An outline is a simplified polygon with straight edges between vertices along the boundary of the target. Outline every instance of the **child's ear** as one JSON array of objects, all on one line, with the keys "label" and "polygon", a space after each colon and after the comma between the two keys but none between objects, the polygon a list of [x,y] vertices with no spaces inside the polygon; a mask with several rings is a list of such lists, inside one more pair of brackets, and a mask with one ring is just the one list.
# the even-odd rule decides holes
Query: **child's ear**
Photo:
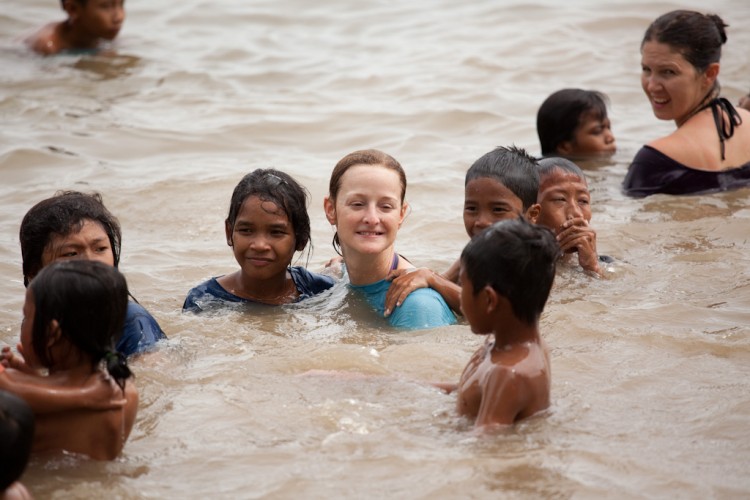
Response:
[{"label": "child's ear", "polygon": [[47,337],[47,343],[46,347],[48,349],[55,345],[60,339],[62,334],[60,326],[57,320],[53,319],[50,323],[48,328]]},{"label": "child's ear", "polygon": [[564,141],[560,143],[556,148],[556,152],[562,156],[570,156],[574,150],[573,141]]},{"label": "child's ear", "polygon": [[337,219],[336,215],[335,204],[333,200],[327,195],[324,199],[324,209],[328,222],[332,225],[337,225]]},{"label": "child's ear", "polygon": [[485,308],[485,313],[490,314],[495,311],[498,305],[499,299],[499,294],[494,288],[489,285],[485,285],[481,299],[482,301],[481,305]]},{"label": "child's ear", "polygon": [[81,6],[77,0],[64,0],[63,5],[63,10],[68,14],[69,22],[73,22],[77,21],[77,19],[80,13]]},{"label": "child's ear", "polygon": [[228,246],[233,247],[233,238],[232,240],[233,229],[228,219],[226,220],[225,221],[225,233]]},{"label": "child's ear", "polygon": [[527,220],[534,224],[537,224],[537,221],[541,212],[541,205],[537,203],[527,209],[525,216]]}]

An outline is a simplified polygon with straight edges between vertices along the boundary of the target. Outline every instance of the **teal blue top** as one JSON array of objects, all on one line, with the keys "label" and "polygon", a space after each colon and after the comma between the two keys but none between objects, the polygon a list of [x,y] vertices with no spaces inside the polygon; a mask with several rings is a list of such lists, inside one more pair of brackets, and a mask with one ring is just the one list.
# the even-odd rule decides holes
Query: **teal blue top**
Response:
[{"label": "teal blue top", "polygon": [[[454,324],[456,322],[456,318],[445,301],[439,293],[430,288],[419,288],[409,294],[401,305],[395,308],[387,319],[393,327],[406,329],[425,329]],[[386,280],[382,280],[371,284],[360,286],[349,284],[351,288],[362,294],[370,305],[382,316],[385,309],[385,296],[392,282]]]}]

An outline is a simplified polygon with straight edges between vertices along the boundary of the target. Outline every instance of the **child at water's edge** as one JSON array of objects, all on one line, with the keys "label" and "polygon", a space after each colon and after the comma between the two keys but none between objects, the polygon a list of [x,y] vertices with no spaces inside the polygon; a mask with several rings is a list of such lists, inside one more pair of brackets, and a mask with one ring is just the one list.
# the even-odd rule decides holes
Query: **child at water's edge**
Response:
[{"label": "child at water's edge", "polygon": [[461,309],[476,334],[494,334],[471,358],[461,376],[458,384],[435,384],[448,392],[457,391],[457,412],[475,420],[475,427],[498,425],[508,425],[546,409],[550,403],[551,372],[548,350],[539,333],[538,322],[549,294],[555,274],[555,264],[560,249],[549,229],[533,225],[522,218],[498,222],[468,242],[461,256]]},{"label": "child at water's edge", "polygon": [[[536,202],[538,187],[538,172],[535,159],[522,149],[514,147],[499,147],[485,154],[472,164],[465,175],[465,196],[463,218],[467,233],[471,239],[496,221],[516,218],[520,215],[525,215],[530,207]],[[386,299],[387,313],[402,303],[406,296],[417,288],[430,287],[439,292],[454,311],[459,311],[460,288],[457,284],[460,261],[456,261],[442,276],[426,268],[421,268],[411,271],[398,271],[391,274],[394,278]]]},{"label": "child at water's edge", "polygon": [[305,189],[286,173],[272,169],[258,169],[243,177],[234,190],[225,224],[226,242],[232,249],[240,269],[233,273],[211,279],[190,290],[183,305],[183,311],[199,312],[210,307],[223,306],[229,303],[256,303],[274,305],[293,303],[323,292],[333,286],[334,281],[331,277],[313,273],[300,266],[290,266],[296,251],[303,251],[310,241],[311,228],[307,207],[308,198]]},{"label": "child at water's edge", "polygon": [[607,97],[600,92],[578,89],[562,89],[550,95],[543,103],[537,112],[537,130],[541,145],[542,156],[562,156],[568,158],[586,158],[608,156],[616,153],[616,142],[611,130],[611,124],[607,114]]},{"label": "child at water's edge", "polygon": [[124,0],[61,0],[61,6],[68,16],[65,21],[49,23],[25,40],[28,46],[36,52],[45,55],[50,55],[69,50],[84,50],[97,49],[102,41],[110,41],[115,39],[119,32],[125,19]]},{"label": "child at water's edge", "polygon": [[[83,454],[95,459],[110,460],[119,455],[130,433],[137,413],[138,393],[130,379],[132,375],[127,365],[126,358],[115,350],[115,340],[122,330],[128,302],[128,293],[125,278],[114,267],[96,261],[74,260],[53,263],[41,270],[28,287],[23,308],[24,317],[21,329],[21,340],[26,366],[24,370],[0,368],[0,388],[13,393],[17,384],[37,384],[40,391],[55,392],[60,389],[69,390],[84,386],[90,379],[105,370],[120,388],[124,403],[122,407],[106,411],[92,410],[82,407],[61,411],[45,412],[38,409],[30,402],[35,413],[36,425],[33,451],[64,451]],[[39,375],[40,369],[46,369],[49,375]],[[100,384],[110,384],[106,379],[98,378]]]},{"label": "child at water's edge", "polygon": [[[96,260],[115,267],[119,265],[122,236],[119,222],[105,207],[99,194],[89,194],[73,191],[64,191],[38,203],[27,212],[22,221],[19,233],[21,247],[24,284],[28,284],[43,267],[58,260],[77,259]],[[136,301],[129,301],[123,333],[118,337],[117,350],[129,356],[154,349],[157,341],[167,338],[154,318]],[[6,347],[2,356],[8,358],[11,354]]]},{"label": "child at water's edge", "polygon": [[[19,481],[27,465],[31,450],[34,432],[34,416],[30,407],[20,398],[8,392],[0,390],[0,500],[23,500],[32,498],[25,486]],[[0,373],[3,369],[0,364]]]},{"label": "child at water's edge", "polygon": [[569,255],[576,254],[578,262],[583,269],[597,275],[603,275],[599,264],[613,262],[610,257],[597,255],[596,232],[590,225],[591,214],[590,194],[584,173],[575,163],[563,158],[550,157],[539,160],[539,189],[537,202],[529,211],[529,219],[533,222],[547,227],[553,231],[564,254]]}]

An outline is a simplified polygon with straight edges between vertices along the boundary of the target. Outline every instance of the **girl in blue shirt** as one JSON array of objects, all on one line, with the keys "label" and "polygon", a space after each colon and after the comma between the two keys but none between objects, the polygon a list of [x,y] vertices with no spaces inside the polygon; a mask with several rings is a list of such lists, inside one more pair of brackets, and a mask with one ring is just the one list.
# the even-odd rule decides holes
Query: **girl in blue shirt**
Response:
[{"label": "girl in blue shirt", "polygon": [[319,293],[333,286],[334,280],[330,277],[310,272],[303,267],[290,265],[295,252],[304,250],[310,240],[310,223],[307,207],[307,191],[286,173],[272,169],[257,169],[244,177],[234,189],[228,216],[225,222],[226,242],[232,249],[240,268],[233,273],[212,278],[190,290],[183,306],[183,311],[199,312],[216,306],[222,307],[232,303],[257,303],[269,305],[281,305],[299,301]]}]

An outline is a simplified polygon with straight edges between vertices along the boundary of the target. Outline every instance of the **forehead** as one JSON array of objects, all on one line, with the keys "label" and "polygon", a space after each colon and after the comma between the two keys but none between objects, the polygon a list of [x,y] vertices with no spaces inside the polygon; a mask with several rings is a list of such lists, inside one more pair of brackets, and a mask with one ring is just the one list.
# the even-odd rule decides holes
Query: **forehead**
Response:
[{"label": "forehead", "polygon": [[558,168],[554,170],[549,174],[543,177],[540,181],[540,192],[547,191],[553,189],[568,189],[573,188],[577,190],[584,190],[588,192],[587,184],[585,180],[575,173],[566,171]]},{"label": "forehead", "polygon": [[652,64],[689,64],[680,51],[670,45],[654,41],[646,41],[641,48],[642,61]]},{"label": "forehead", "polygon": [[465,189],[465,197],[469,199],[488,198],[492,201],[516,202],[521,203],[520,199],[517,195],[498,180],[487,177],[482,177],[471,180],[467,183]]},{"label": "forehead", "polygon": [[381,165],[355,165],[346,170],[341,179],[341,189],[360,189],[364,186],[372,188],[376,187],[381,188],[385,187],[395,189],[397,198],[401,191],[401,180],[399,174],[394,170]]},{"label": "forehead", "polygon": [[278,205],[275,201],[264,199],[257,195],[251,195],[244,200],[237,214],[237,219],[244,219],[252,217],[265,216],[287,219],[284,209]]},{"label": "forehead", "polygon": [[83,219],[72,226],[70,232],[66,234],[53,233],[50,237],[50,243],[60,244],[64,243],[68,240],[83,237],[87,239],[108,239],[108,236],[103,226],[100,222],[90,219]]}]

